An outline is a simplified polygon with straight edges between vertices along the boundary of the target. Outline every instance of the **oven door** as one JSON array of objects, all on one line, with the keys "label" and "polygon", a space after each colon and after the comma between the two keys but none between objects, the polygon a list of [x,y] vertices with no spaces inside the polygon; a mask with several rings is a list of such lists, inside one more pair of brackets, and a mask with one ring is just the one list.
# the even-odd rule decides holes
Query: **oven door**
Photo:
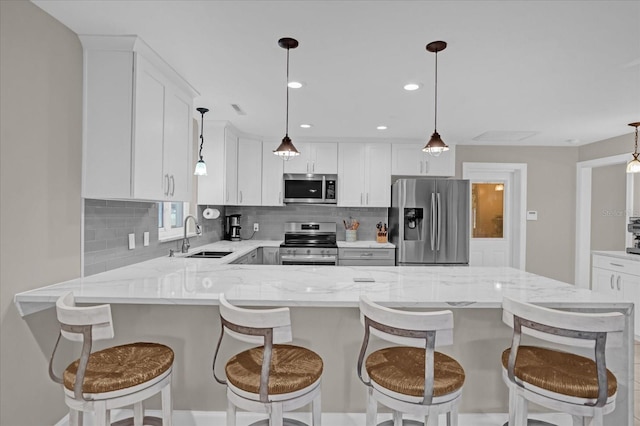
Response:
[{"label": "oven door", "polygon": [[281,265],[303,265],[326,266],[333,266],[337,265],[337,256],[310,256],[280,255],[280,261]]}]

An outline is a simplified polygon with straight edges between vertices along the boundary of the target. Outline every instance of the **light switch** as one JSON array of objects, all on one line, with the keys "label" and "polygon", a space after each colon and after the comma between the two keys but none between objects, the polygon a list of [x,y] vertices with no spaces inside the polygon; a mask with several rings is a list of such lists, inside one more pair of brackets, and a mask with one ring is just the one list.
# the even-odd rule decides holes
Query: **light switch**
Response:
[{"label": "light switch", "polygon": [[133,250],[135,247],[135,235],[134,233],[130,233],[129,235],[128,233],[129,249],[129,250]]},{"label": "light switch", "polygon": [[537,211],[527,211],[527,213],[526,217],[528,221],[537,221]]},{"label": "light switch", "polygon": [[149,232],[147,231],[145,231],[143,235],[143,246],[149,246]]}]

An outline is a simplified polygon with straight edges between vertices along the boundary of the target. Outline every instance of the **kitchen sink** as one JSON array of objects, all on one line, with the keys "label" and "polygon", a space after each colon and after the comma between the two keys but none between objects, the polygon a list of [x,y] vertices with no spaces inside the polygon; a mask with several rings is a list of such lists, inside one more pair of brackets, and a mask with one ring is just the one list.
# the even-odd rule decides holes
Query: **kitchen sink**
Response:
[{"label": "kitchen sink", "polygon": [[190,255],[186,257],[193,258],[215,258],[213,259],[221,258],[230,254],[234,252],[231,251],[202,251]]}]

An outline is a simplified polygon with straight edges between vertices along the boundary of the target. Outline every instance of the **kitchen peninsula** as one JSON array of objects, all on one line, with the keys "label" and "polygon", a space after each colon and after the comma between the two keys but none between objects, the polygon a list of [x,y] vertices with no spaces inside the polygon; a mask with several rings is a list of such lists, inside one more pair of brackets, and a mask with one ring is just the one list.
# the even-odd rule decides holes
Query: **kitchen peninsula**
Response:
[{"label": "kitchen peninsula", "polygon": [[244,241],[237,243],[219,242],[193,250],[233,250],[232,254],[220,259],[194,259],[180,256],[160,258],[95,275],[49,286],[15,295],[15,302],[22,316],[28,321],[31,315],[49,315],[54,322],[53,304],[61,294],[72,290],[79,303],[112,303],[117,340],[152,339],[169,345],[175,350],[177,359],[174,409],[182,410],[225,411],[224,389],[213,381],[211,374],[211,359],[220,327],[216,304],[221,292],[234,304],[252,307],[291,306],[294,341],[313,349],[323,357],[326,366],[323,378],[323,412],[364,412],[366,391],[355,375],[355,364],[362,337],[357,305],[360,294],[365,294],[375,301],[393,307],[429,309],[451,309],[454,313],[455,330],[454,346],[442,348],[461,362],[467,374],[461,412],[507,412],[507,393],[501,377],[499,355],[510,343],[511,330],[501,322],[501,299],[506,296],[554,308],[587,311],[620,311],[626,313],[625,347],[607,351],[607,363],[618,379],[619,391],[616,410],[604,418],[607,425],[633,424],[633,305],[610,296],[577,288],[571,285],[511,268],[473,267],[383,267],[236,265],[229,263],[259,247],[275,247],[279,241]]}]

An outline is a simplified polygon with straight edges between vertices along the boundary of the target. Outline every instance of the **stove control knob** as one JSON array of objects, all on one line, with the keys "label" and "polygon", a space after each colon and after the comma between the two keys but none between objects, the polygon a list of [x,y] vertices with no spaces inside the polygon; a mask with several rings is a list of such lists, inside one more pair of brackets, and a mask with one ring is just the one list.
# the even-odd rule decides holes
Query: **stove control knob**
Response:
[{"label": "stove control knob", "polygon": [[325,256],[325,250],[321,250],[321,255],[324,256]]},{"label": "stove control knob", "polygon": [[306,252],[307,254],[308,256],[311,252],[310,248],[309,250],[308,248]]}]

